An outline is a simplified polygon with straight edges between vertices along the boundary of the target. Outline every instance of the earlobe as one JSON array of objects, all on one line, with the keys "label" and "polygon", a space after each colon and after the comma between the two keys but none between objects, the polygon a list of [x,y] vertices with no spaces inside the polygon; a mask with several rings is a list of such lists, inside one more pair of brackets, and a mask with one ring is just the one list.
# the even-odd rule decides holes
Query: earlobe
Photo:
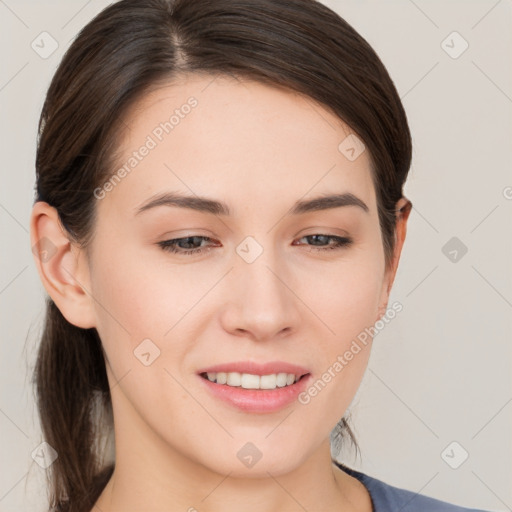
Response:
[{"label": "earlobe", "polygon": [[93,300],[89,292],[89,275],[85,257],[82,250],[70,239],[68,234],[61,224],[57,211],[46,202],[38,201],[33,208],[30,221],[30,238],[35,264],[44,287],[56,305],[68,322],[80,328],[88,328],[95,327]]}]

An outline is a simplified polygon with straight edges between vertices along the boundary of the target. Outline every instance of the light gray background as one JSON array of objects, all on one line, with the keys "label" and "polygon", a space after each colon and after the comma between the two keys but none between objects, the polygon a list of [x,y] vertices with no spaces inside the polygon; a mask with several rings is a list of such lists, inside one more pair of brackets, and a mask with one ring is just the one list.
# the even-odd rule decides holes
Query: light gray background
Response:
[{"label": "light gray background", "polygon": [[[346,463],[391,484],[465,506],[496,511],[512,510],[512,386],[511,382],[512,286],[512,150],[512,0],[325,0],[367,39],[386,65],[403,100],[413,135],[413,162],[405,193],[414,202],[408,233],[390,303],[398,299],[405,309],[376,336],[368,370],[351,407],[355,431],[363,453],[362,463],[347,452],[341,457]],[[34,409],[31,372],[43,318],[44,291],[33,263],[28,233],[34,183],[34,165],[37,123],[46,89],[63,53],[80,28],[109,3],[105,0],[40,2],[23,0],[0,0],[0,74],[1,163],[0,212],[1,242],[0,263],[1,363],[0,428],[0,511],[44,511],[44,470],[34,463],[30,455],[42,440]],[[49,32],[60,46],[48,59],[42,59],[30,46],[43,30]],[[470,456],[458,469],[451,469],[440,454],[455,440]],[[446,53],[441,43],[455,30],[469,43],[469,48],[455,60]],[[453,263],[441,249],[454,236],[469,249],[466,254]],[[447,39],[452,52],[460,49],[461,40]],[[452,454],[452,461],[461,455],[459,447]]]}]

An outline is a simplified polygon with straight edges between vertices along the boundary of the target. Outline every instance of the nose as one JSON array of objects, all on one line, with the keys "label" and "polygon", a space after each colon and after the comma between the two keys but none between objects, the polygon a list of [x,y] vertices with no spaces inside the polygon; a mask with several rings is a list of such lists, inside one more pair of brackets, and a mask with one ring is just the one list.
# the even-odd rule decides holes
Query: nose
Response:
[{"label": "nose", "polygon": [[226,331],[237,336],[251,337],[255,341],[271,340],[295,332],[298,328],[301,317],[299,309],[300,301],[296,293],[293,289],[293,278],[284,260],[277,261],[273,250],[265,249],[261,255],[250,264],[237,256],[236,263],[225,284],[226,301],[221,317],[221,323]]}]

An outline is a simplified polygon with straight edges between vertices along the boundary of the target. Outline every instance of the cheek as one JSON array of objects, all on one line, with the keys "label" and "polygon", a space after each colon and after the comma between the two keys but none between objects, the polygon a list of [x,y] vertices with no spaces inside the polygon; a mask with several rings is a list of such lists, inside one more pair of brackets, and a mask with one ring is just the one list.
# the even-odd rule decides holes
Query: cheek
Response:
[{"label": "cheek", "polygon": [[[331,267],[330,271],[315,272],[316,285],[308,296],[308,303],[318,316],[325,327],[324,335],[316,337],[317,355],[319,362],[320,374],[316,376],[322,380],[317,387],[324,395],[316,402],[319,407],[339,412],[348,406],[359,385],[365,370],[370,354],[372,340],[370,328],[374,325],[380,302],[383,276],[383,262],[370,251],[366,250],[347,260],[344,264]],[[323,393],[324,387],[328,389]]]},{"label": "cheek", "polygon": [[[141,362],[149,356],[142,355],[149,352],[151,359],[157,362],[163,348],[161,341],[163,334],[168,328],[172,319],[164,314],[162,303],[172,300],[172,287],[168,287],[167,295],[163,296],[157,272],[132,254],[129,249],[121,244],[112,243],[108,246],[97,244],[102,250],[97,252],[91,277],[91,287],[95,302],[97,329],[105,351],[106,357],[116,382],[129,372],[130,380],[144,370],[151,370],[153,366],[147,367]],[[144,379],[148,379],[148,374],[153,372],[146,372]]]},{"label": "cheek", "polygon": [[341,349],[344,344],[374,323],[380,303],[383,280],[381,265],[378,259],[367,258],[362,253],[360,259],[357,254],[352,259],[337,265],[326,266],[324,270],[320,268],[313,273],[314,277],[307,278],[307,290],[303,285],[302,290],[307,300],[305,301],[314,311],[327,329],[325,339],[328,344],[328,352]]},{"label": "cheek", "polygon": [[[113,244],[101,251],[109,257],[96,259],[91,284],[96,301],[97,329],[103,344],[113,382],[120,382],[124,397],[118,399],[120,410],[127,410],[123,400],[128,399],[142,417],[151,417],[161,413],[163,403],[175,409],[188,408],[192,417],[196,413],[190,397],[172,377],[182,381],[182,377],[175,364],[182,361],[190,347],[187,343],[176,343],[182,328],[180,321],[197,298],[197,290],[192,290],[184,284],[184,274],[168,268],[159,268],[155,262],[145,264],[140,255],[128,247]],[[191,303],[186,308],[182,305]]]},{"label": "cheek", "polygon": [[144,254],[127,245],[112,244],[101,250],[102,254],[108,254],[108,257],[97,257],[91,281],[93,295],[96,300],[96,309],[98,320],[98,329],[106,341],[130,338],[132,344],[136,344],[145,338],[161,339],[198,299],[198,291],[185,282],[186,273],[180,271],[179,266],[165,265],[165,259],[145,260]]}]

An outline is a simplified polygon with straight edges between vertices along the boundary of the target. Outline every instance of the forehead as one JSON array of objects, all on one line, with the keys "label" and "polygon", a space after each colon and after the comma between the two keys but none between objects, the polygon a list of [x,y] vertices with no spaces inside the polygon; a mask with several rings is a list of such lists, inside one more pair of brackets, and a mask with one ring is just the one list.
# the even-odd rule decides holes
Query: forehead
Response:
[{"label": "forehead", "polygon": [[[106,203],[115,202],[123,209],[133,211],[147,196],[163,191],[172,190],[224,198],[234,208],[255,204],[294,202],[299,197],[324,193],[349,191],[358,195],[370,206],[375,200],[368,151],[364,151],[356,158],[347,158],[346,148],[358,141],[351,129],[336,116],[310,98],[282,88],[273,87],[249,80],[238,80],[233,77],[205,75],[188,75],[168,84],[160,85],[145,95],[126,112],[122,120],[123,131],[119,133],[117,158],[113,172],[123,176],[110,189]],[[363,146],[354,147],[359,152]]]}]

